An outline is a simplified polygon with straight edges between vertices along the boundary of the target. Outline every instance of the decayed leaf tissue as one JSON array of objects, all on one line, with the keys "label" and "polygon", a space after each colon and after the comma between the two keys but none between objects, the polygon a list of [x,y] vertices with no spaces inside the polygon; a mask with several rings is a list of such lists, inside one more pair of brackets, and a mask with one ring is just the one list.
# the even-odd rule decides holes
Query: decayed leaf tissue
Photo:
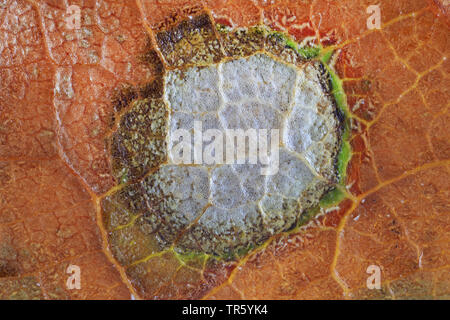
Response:
[{"label": "decayed leaf tissue", "polygon": [[448,0],[341,0],[195,0],[2,0],[0,10],[0,299],[450,299],[450,131],[448,127],[450,26]]}]

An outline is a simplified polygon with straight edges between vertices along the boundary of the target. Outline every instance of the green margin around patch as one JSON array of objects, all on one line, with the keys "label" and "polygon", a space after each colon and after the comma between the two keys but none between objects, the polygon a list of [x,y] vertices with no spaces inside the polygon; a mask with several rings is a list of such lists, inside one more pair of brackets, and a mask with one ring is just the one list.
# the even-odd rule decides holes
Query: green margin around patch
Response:
[{"label": "green margin around patch", "polygon": [[350,113],[348,108],[347,99],[345,92],[343,88],[343,82],[337,75],[330,67],[328,63],[331,58],[333,54],[333,50],[324,50],[324,52],[321,56],[320,60],[322,61],[330,75],[332,88],[332,93],[335,99],[337,105],[339,109],[344,116],[344,126],[342,136],[342,142],[339,154],[337,160],[337,167],[340,178],[339,184],[343,187],[345,187],[347,174],[347,167],[352,155],[351,147],[349,142],[350,136],[350,124],[349,126]]},{"label": "green margin around patch", "polygon": [[329,65],[331,59],[335,51],[329,48],[323,48],[322,46],[314,47],[300,47],[298,43],[293,40],[290,36],[278,31],[273,31],[269,33],[277,36],[284,41],[286,46],[295,50],[307,60],[318,60],[322,62],[330,76],[333,96],[338,107],[344,117],[342,137],[342,142],[337,159],[337,168],[339,175],[339,181],[338,185],[322,197],[318,206],[309,210],[302,215],[299,220],[297,226],[303,225],[318,213],[319,213],[321,208],[325,208],[330,207],[339,203],[346,198],[345,188],[347,175],[347,167],[352,155],[351,147],[349,142],[350,136],[350,127],[349,123],[350,115],[347,102],[347,98],[344,90],[342,81]]},{"label": "green margin around patch", "polygon": [[[321,209],[329,208],[338,204],[347,197],[346,189],[347,167],[352,155],[351,146],[349,142],[350,136],[350,127],[349,123],[350,115],[347,102],[347,98],[344,90],[342,81],[329,65],[331,59],[334,53],[334,50],[325,48],[320,48],[319,53],[317,58],[322,62],[330,76],[333,96],[338,107],[344,117],[342,137],[342,141],[339,153],[337,157],[337,168],[339,176],[339,183],[331,190],[323,196],[318,205],[308,210],[302,214],[298,222],[297,227],[299,227],[305,224],[322,211]],[[295,231],[296,227],[292,230]]]},{"label": "green margin around patch", "polygon": [[313,59],[319,56],[321,49],[320,47],[308,47],[310,46],[301,47],[289,36],[283,33],[277,31],[273,31],[268,34],[276,35],[280,37],[285,43],[286,46],[294,50],[302,56],[303,58],[308,60]]}]

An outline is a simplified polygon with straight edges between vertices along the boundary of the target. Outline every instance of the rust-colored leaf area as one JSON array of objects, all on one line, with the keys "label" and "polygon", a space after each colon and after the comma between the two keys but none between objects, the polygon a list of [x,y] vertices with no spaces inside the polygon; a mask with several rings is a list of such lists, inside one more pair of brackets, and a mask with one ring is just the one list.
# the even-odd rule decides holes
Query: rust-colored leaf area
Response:
[{"label": "rust-colored leaf area", "polygon": [[[343,0],[201,0],[91,0],[87,1],[31,0],[0,0],[0,299],[405,299],[413,298],[450,299],[450,138],[448,104],[450,97],[450,41],[448,0]],[[341,202],[329,207],[305,226],[274,236],[237,259],[223,259],[205,255],[184,255],[172,248],[159,251],[155,238],[147,234],[139,216],[121,205],[124,200],[133,200],[111,154],[111,147],[127,139],[127,130],[120,137],[118,128],[125,123],[136,124],[134,116],[124,116],[135,99],[152,99],[160,94],[162,72],[175,66],[199,61],[205,52],[215,58],[204,62],[209,65],[226,53],[216,38],[218,32],[212,22],[234,29],[262,25],[290,36],[297,43],[318,46],[324,54],[334,52],[327,64],[342,82],[348,113],[351,153]],[[160,131],[152,132],[151,122],[163,117],[166,111],[156,99],[152,104],[136,105],[135,117],[149,122],[145,132],[162,141]],[[200,32],[187,37],[163,32],[183,20],[197,26]],[[380,288],[370,287],[374,268],[380,271]],[[374,16],[373,5],[378,5],[381,28],[373,28]],[[130,177],[143,175],[141,166],[130,166]],[[79,26],[73,26],[74,19],[71,4],[79,8]],[[79,288],[73,288],[74,266],[79,272]],[[174,45],[162,36],[183,40]],[[185,54],[180,61],[174,50]]]}]

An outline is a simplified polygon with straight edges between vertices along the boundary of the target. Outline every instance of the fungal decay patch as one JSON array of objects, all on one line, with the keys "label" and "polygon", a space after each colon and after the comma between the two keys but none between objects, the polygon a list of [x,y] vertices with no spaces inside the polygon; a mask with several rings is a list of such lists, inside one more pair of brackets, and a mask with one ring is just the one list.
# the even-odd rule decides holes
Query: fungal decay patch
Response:
[{"label": "fungal decay patch", "polygon": [[[110,234],[110,245],[120,263],[129,264],[157,251],[173,246],[180,253],[192,252],[229,256],[260,244],[271,236],[290,229],[298,222],[302,214],[318,204],[319,200],[339,182],[339,174],[336,163],[341,144],[342,121],[331,91],[329,75],[322,63],[316,60],[306,60],[280,38],[259,27],[240,30],[236,32],[220,30],[216,33],[204,16],[197,21],[189,20],[157,36],[166,68],[158,83],[156,95],[144,90],[128,93],[128,108],[121,116],[118,127],[111,140],[113,169],[118,181],[126,184],[104,199],[102,204],[105,225]],[[214,129],[223,133],[228,129],[254,129],[279,130],[276,152],[268,153],[269,165],[277,160],[277,169],[274,174],[261,175],[262,163],[197,163],[191,153],[192,160],[190,164],[175,162],[170,150],[181,140],[175,133],[182,129],[194,134],[194,123],[201,123],[203,130]],[[184,40],[173,40],[173,34],[185,36]],[[189,49],[179,43],[189,40]],[[209,144],[205,142],[202,153]]]}]

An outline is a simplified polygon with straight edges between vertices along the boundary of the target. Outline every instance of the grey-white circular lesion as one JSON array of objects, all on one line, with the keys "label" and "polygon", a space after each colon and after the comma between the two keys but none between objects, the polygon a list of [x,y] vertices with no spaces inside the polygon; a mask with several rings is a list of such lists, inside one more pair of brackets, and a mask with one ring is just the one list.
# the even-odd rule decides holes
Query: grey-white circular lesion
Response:
[{"label": "grey-white circular lesion", "polygon": [[[155,238],[161,249],[173,246],[181,252],[192,251],[224,256],[258,245],[273,235],[287,230],[296,225],[302,213],[316,205],[324,194],[340,180],[336,165],[341,140],[341,122],[336,105],[327,85],[328,76],[320,62],[315,61],[293,64],[267,53],[258,51],[244,56],[238,55],[205,65],[194,65],[168,70],[163,77],[163,95],[159,98],[134,101],[123,117],[118,131],[113,140],[118,153],[117,172],[129,175],[131,183],[123,188],[120,194],[132,194],[130,199],[113,194],[105,200],[110,209],[109,218],[111,223],[124,212],[123,208],[133,206],[123,224],[132,225],[134,218],[145,233]],[[228,129],[257,130],[266,129],[268,136],[273,128],[279,130],[278,147],[268,154],[268,163],[250,163],[247,158],[241,163],[226,163],[225,154],[226,139],[222,135],[223,155],[219,162],[196,161],[193,151],[189,153],[187,163],[178,163],[172,149],[181,141],[176,134],[181,128],[190,133],[189,144],[194,147],[194,128],[196,122],[201,124],[203,132],[211,128],[223,133]],[[263,175],[263,168],[277,166],[273,174]],[[201,145],[201,155],[208,151],[210,140]],[[155,152],[151,147],[154,140],[160,148]],[[251,148],[247,143],[245,148],[246,154]],[[269,136],[268,144],[269,148],[273,138]],[[261,150],[258,143],[256,154]],[[153,159],[156,154],[162,155]]]},{"label": "grey-white circular lesion", "polygon": [[[194,223],[187,224],[188,229],[177,241],[178,248],[216,254],[225,254],[257,244],[274,234],[287,230],[294,225],[302,212],[317,203],[322,196],[338,179],[335,164],[340,137],[339,120],[336,115],[336,106],[330,94],[323,89],[321,76],[322,72],[316,64],[309,63],[300,68],[280,61],[266,54],[259,53],[246,57],[222,62],[206,67],[194,67],[183,70],[169,71],[165,79],[165,100],[170,110],[167,143],[169,148],[178,142],[171,136],[175,130],[185,129],[193,133],[194,121],[201,121],[204,129],[273,129],[280,130],[279,150],[279,169],[275,175],[261,175],[262,163],[227,164],[191,164],[196,168],[202,168],[208,172],[209,198],[202,211],[197,207]],[[184,215],[184,200],[178,197],[180,210],[173,212],[174,216]],[[175,165],[169,155],[168,163],[161,167]],[[177,179],[184,179],[183,172],[177,172]],[[172,192],[165,196],[174,196]],[[194,163],[193,154],[190,160]]]}]

